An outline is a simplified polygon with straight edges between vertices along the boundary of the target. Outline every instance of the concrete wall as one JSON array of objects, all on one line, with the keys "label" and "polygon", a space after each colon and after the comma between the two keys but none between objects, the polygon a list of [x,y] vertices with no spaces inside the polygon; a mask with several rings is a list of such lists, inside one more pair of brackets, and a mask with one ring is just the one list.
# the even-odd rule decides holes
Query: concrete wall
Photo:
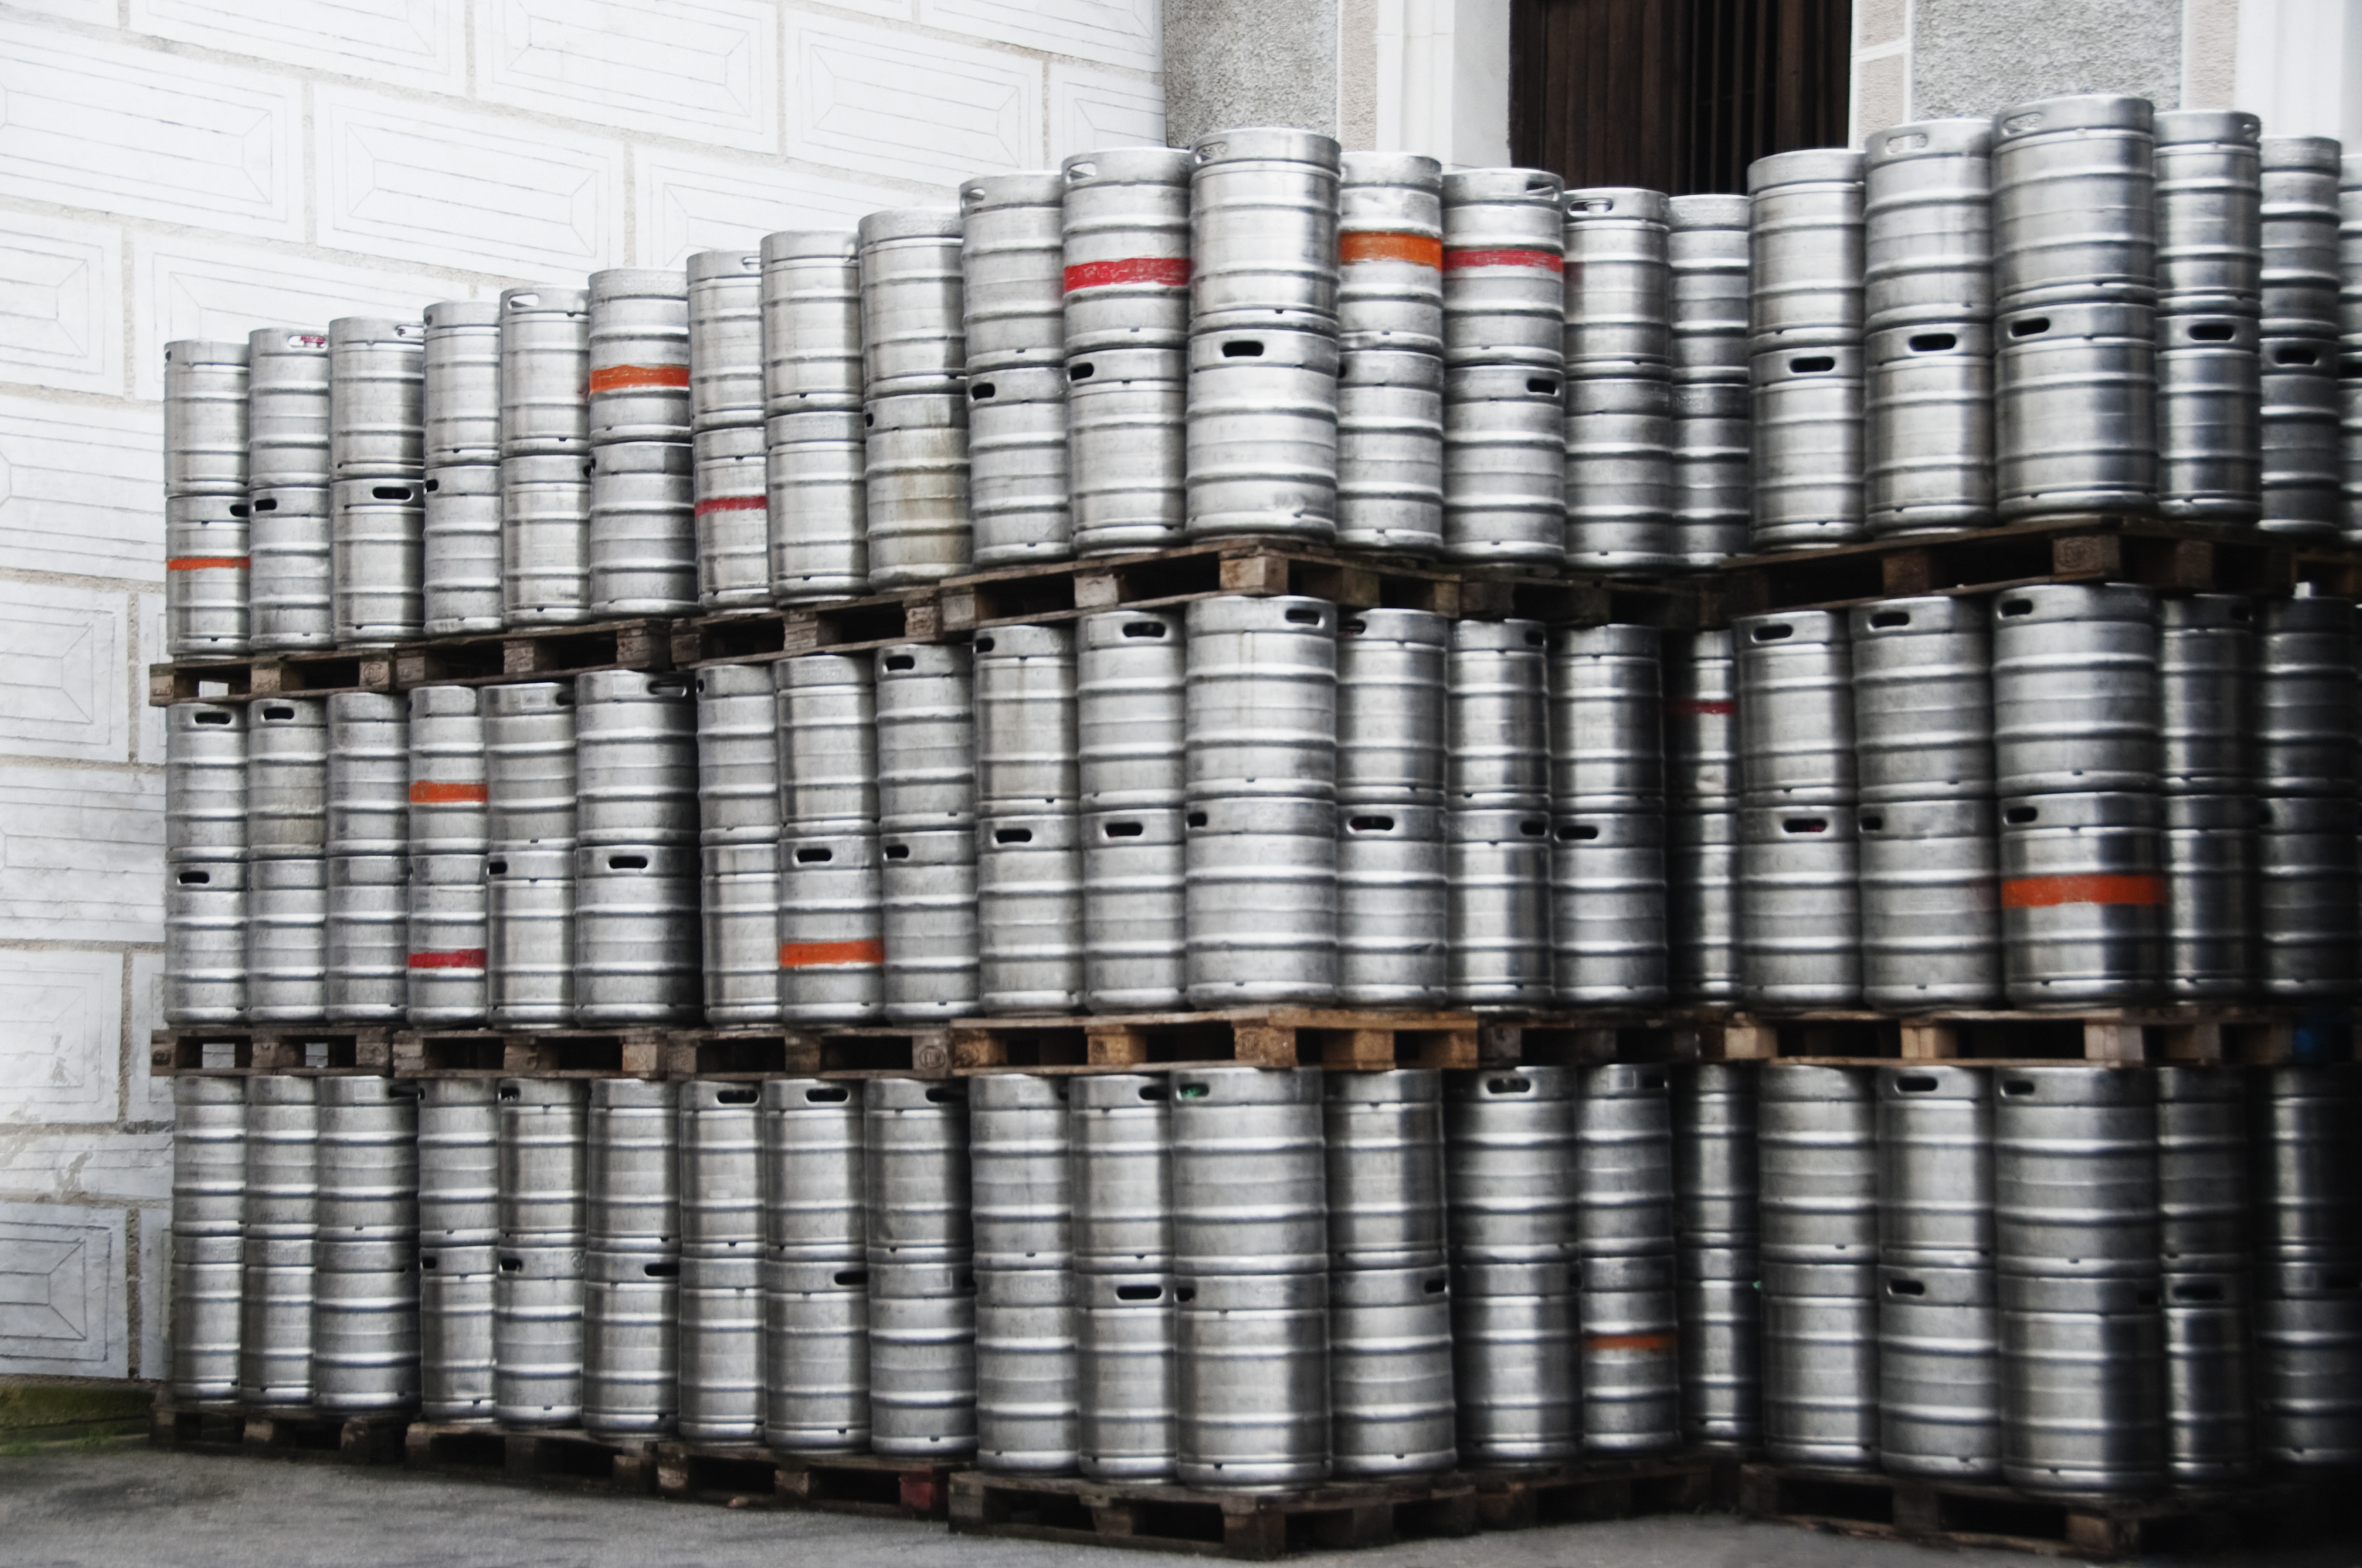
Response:
[{"label": "concrete wall", "polygon": [[1851,121],[1856,140],[1870,131],[1911,119],[1987,113],[2028,99],[2070,92],[2129,93],[2149,97],[2159,108],[2236,106],[2263,116],[2267,134],[2338,136],[2362,147],[2362,0],[1857,0]]},{"label": "concrete wall", "polygon": [[1094,147],[1164,139],[1157,0],[21,0],[0,9],[0,1373],[155,1377],[162,1373],[171,1098],[146,1072],[148,1033],[160,1021],[162,726],[144,702],[146,665],[162,659],[160,359],[163,342],[491,294],[510,282],[570,281],[602,266],[664,264],[792,225],[842,223],[877,206],[943,201],[966,174],[1039,166]]}]

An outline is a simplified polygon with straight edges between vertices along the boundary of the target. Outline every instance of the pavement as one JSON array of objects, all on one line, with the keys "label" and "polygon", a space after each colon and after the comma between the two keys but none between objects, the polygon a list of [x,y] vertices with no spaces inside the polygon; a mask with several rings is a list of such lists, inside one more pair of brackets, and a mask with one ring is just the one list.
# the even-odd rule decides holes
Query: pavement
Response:
[{"label": "pavement", "polygon": [[[938,1524],[554,1491],[380,1469],[160,1451],[121,1442],[20,1449],[0,1455],[0,1563],[8,1568],[1147,1568],[1156,1558],[1100,1549],[954,1536]],[[1718,1514],[1562,1526],[1360,1551],[1308,1553],[1288,1562],[1333,1568],[2032,1568],[2049,1560],[2004,1552],[1945,1551],[1827,1535]],[[2362,1541],[2268,1554],[2209,1559],[2244,1568],[2362,1568]]]}]

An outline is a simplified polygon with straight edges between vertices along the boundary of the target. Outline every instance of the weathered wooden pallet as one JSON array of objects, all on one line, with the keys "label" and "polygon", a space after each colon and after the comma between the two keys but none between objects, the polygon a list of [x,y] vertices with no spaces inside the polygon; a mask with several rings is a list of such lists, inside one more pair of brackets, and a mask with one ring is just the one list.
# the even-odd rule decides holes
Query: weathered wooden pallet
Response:
[{"label": "weathered wooden pallet", "polygon": [[160,663],[149,666],[149,703],[157,707],[189,701],[237,702],[271,696],[324,695],[353,690],[389,691],[394,689],[394,653],[390,650],[329,650],[322,652],[257,656],[246,658]]},{"label": "weathered wooden pallet", "polygon": [[941,590],[943,631],[962,633],[1010,623],[1059,620],[1119,608],[1149,608],[1222,594],[1307,594],[1352,608],[1394,607],[1425,609],[1450,616],[1507,614],[1512,598],[1505,580],[1473,580],[1449,569],[1374,557],[1349,557],[1305,541],[1267,538],[1198,541],[1155,551],[1003,568],[946,580]]},{"label": "weathered wooden pallet", "polygon": [[663,670],[671,668],[673,621],[656,618],[630,618],[567,626],[523,628],[497,633],[457,635],[403,645],[394,651],[394,686],[403,689],[430,684],[490,684],[568,677],[604,669]]},{"label": "weathered wooden pallet", "polygon": [[951,1482],[965,1468],[961,1463],[935,1463],[877,1454],[809,1455],[786,1453],[761,1447],[729,1447],[668,1442],[657,1448],[657,1489],[667,1497],[724,1502],[729,1505],[802,1508],[883,1517],[941,1519],[947,1517]]},{"label": "weathered wooden pallet", "polygon": [[1602,1009],[1577,1012],[1515,1015],[1481,1014],[1479,1065],[1487,1067],[1522,1065],[1585,1066],[1615,1062],[1665,1062],[1699,1059],[1707,1031],[1720,1026],[1720,1016],[1694,1010],[1673,1010],[1662,1012]]},{"label": "weathered wooden pallet", "polygon": [[2265,1065],[2319,1055],[2342,1057],[2351,1055],[2351,1026],[2342,1019],[2309,1021],[2288,1010],[2242,1006],[2044,1011],[1962,1010],[1912,1018],[1854,1010],[1811,1011],[1780,1017],[1736,1012],[1699,1028],[1702,1057],[1727,1061],[1783,1059],[1992,1062],[2055,1059],[2113,1063],[2167,1062],[2207,1065],[2226,1062]]},{"label": "weathered wooden pallet", "polygon": [[299,1408],[248,1411],[229,1403],[182,1403],[160,1395],[153,1408],[149,1431],[151,1446],[176,1451],[322,1460],[361,1465],[403,1463],[404,1432],[411,1421],[407,1413],[349,1415]]},{"label": "weathered wooden pallet", "polygon": [[2002,1485],[1943,1482],[1912,1477],[1749,1464],[1739,1467],[1738,1509],[1745,1515],[1840,1533],[2107,1562],[2300,1539],[2315,1528],[2322,1500],[2320,1488],[2296,1482],[2265,1483],[2232,1491],[2183,1493],[2137,1499],[2040,1497]]},{"label": "weathered wooden pallet", "polygon": [[2038,581],[2109,580],[2139,582],[2163,590],[2259,593],[2284,591],[2299,580],[2320,582],[2324,591],[2343,592],[2362,564],[2362,555],[2318,547],[2296,552],[2288,541],[2241,537],[2146,516],[2086,514],[2031,520],[1952,535],[1899,537],[1821,548],[1731,558],[1721,566],[1724,606],[1733,616],[1919,594],[1987,592]]},{"label": "weathered wooden pallet", "polygon": [[264,1027],[249,1030],[234,1027],[161,1029],[151,1032],[150,1073],[158,1077],[202,1074],[272,1074],[315,1072],[386,1075],[393,1070],[392,1030],[326,1023],[316,1028]]},{"label": "weathered wooden pallet", "polygon": [[652,1027],[614,1030],[574,1029],[524,1032],[470,1031],[403,1031],[392,1036],[392,1070],[397,1077],[484,1076],[560,1077],[656,1077],[662,1075],[668,1031]]},{"label": "weathered wooden pallet", "polygon": [[569,1489],[646,1495],[656,1490],[656,1441],[652,1440],[602,1440],[577,1429],[507,1430],[483,1423],[414,1421],[408,1425],[403,1443],[404,1463],[412,1469]]},{"label": "weathered wooden pallet", "polygon": [[1478,1521],[1487,1529],[1526,1529],[1544,1524],[1622,1518],[1649,1514],[1700,1512],[1714,1507],[1726,1488],[1717,1485],[1718,1473],[1728,1470],[1727,1460],[1676,1454],[1665,1457],[1579,1460],[1551,1467],[1465,1471],[1461,1478],[1473,1487]]},{"label": "weathered wooden pallet", "polygon": [[1405,1538],[1466,1537],[1478,1529],[1478,1494],[1466,1479],[1450,1475],[1416,1481],[1340,1484],[1293,1493],[1199,1490],[1178,1485],[1097,1482],[1076,1477],[1010,1475],[966,1471],[950,1479],[950,1523],[954,1533],[1131,1548],[1250,1560],[1270,1560],[1293,1550],[1379,1547]]},{"label": "weathered wooden pallet", "polygon": [[1157,1070],[1190,1066],[1235,1065],[1279,1068],[1322,1066],[1337,1069],[1383,1070],[1399,1067],[1472,1068],[1479,1065],[1479,1023],[1473,1013],[1418,1013],[1293,1008],[1267,1008],[1191,1012],[962,1020],[949,1031],[953,1069],[963,1074],[1005,1069],[1070,1073]]},{"label": "weathered wooden pallet", "polygon": [[905,643],[935,641],[941,635],[937,590],[930,588],[773,609],[730,612],[676,624],[672,632],[672,656],[675,666],[686,668],[701,663],[760,662],[817,652],[855,652]]}]

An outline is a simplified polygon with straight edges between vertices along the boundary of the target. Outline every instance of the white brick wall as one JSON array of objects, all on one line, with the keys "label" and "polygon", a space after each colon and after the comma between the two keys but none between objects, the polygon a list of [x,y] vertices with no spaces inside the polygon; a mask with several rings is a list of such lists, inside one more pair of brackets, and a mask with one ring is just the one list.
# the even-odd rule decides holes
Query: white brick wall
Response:
[{"label": "white brick wall", "polygon": [[970,173],[1041,166],[1092,147],[1163,139],[1158,0],[0,0],[0,1372],[160,1376],[171,1096],[146,1073],[148,1032],[160,1022],[162,725],[144,703],[146,664],[161,659],[160,348],[171,338],[242,337],[252,326],[398,311],[618,265],[665,265],[797,224],[841,224],[876,206],[945,201],[948,183]]}]

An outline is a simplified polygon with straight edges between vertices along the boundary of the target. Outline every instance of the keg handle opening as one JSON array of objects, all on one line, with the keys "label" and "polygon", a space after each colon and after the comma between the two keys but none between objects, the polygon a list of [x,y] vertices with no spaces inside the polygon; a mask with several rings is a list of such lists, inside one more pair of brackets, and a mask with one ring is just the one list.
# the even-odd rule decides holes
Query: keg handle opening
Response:
[{"label": "keg handle opening", "polygon": [[1122,635],[1128,638],[1141,638],[1162,639],[1166,634],[1167,628],[1163,623],[1152,621],[1127,622],[1122,628]]},{"label": "keg handle opening", "polygon": [[1358,815],[1348,819],[1348,827],[1350,832],[1391,832],[1396,825],[1395,819],[1389,816],[1369,815]]},{"label": "keg handle opening", "polygon": [[1139,1087],[1137,1091],[1138,1098],[1153,1102],[1162,1102],[1169,1098],[1168,1089],[1162,1084],[1147,1084]]},{"label": "keg handle opening", "polygon": [[1029,828],[996,828],[994,832],[994,843],[1002,845],[1018,844],[1031,844],[1033,835]]},{"label": "keg handle opening", "polygon": [[1531,1081],[1523,1077],[1504,1076],[1486,1079],[1485,1087],[1487,1092],[1494,1094],[1518,1094],[1530,1093],[1532,1087]]},{"label": "keg handle opening", "polygon": [[1109,838],[1141,837],[1144,832],[1144,824],[1138,822],[1115,822],[1103,824],[1103,835]]},{"label": "keg handle opening", "polygon": [[910,846],[905,844],[888,844],[883,846],[882,851],[883,858],[889,861],[908,860],[911,851]]},{"label": "keg handle opening", "polygon": [[1115,1292],[1117,1299],[1123,1301],[1154,1301],[1162,1298],[1164,1292],[1162,1286],[1146,1285],[1118,1286]]},{"label": "keg handle opening", "polygon": [[914,668],[916,662],[914,656],[907,655],[888,655],[884,660],[884,667],[889,671],[899,672]]},{"label": "keg handle opening", "polygon": [[729,1087],[718,1090],[715,1097],[717,1103],[727,1105],[752,1105],[757,1101],[759,1091],[752,1087]]},{"label": "keg handle opening", "polygon": [[1956,334],[1940,332],[1915,335],[1907,340],[1909,348],[1915,353],[1928,353],[1948,351],[1956,348],[1959,340]]},{"label": "keg handle opening", "polygon": [[1914,1297],[1924,1297],[1926,1293],[1925,1282],[1904,1278],[1894,1278],[1888,1281],[1887,1287],[1890,1296]]},{"label": "keg handle opening", "polygon": [[850,1090],[844,1087],[826,1086],[806,1088],[805,1093],[806,1103],[843,1103],[850,1098]]},{"label": "keg handle opening", "polygon": [[1222,344],[1222,355],[1226,358],[1253,357],[1263,357],[1265,346],[1259,340],[1250,339],[1232,339]]},{"label": "keg handle opening", "polygon": [[1898,1092],[1911,1094],[1932,1092],[1939,1087],[1939,1082],[1934,1076],[1923,1074],[1913,1074],[1897,1077],[1893,1082]]},{"label": "keg handle opening", "polygon": [[1752,640],[1758,643],[1762,643],[1786,639],[1794,635],[1794,631],[1793,624],[1785,623],[1774,623],[1751,628],[1750,634]]},{"label": "keg handle opening", "polygon": [[1313,625],[1320,624],[1323,612],[1308,608],[1294,607],[1284,612],[1284,617],[1289,624]]},{"label": "keg handle opening", "polygon": [[1868,623],[1872,629],[1887,629],[1912,624],[1912,614],[1906,610],[1884,610],[1872,613]]},{"label": "keg handle opening", "polygon": [[796,850],[795,858],[799,864],[822,864],[833,860],[833,851],[825,847],[806,847]]},{"label": "keg handle opening", "polygon": [[1175,1086],[1175,1099],[1188,1100],[1203,1099],[1209,1097],[1209,1086],[1202,1082],[1185,1082]]},{"label": "keg handle opening", "polygon": [[2313,344],[2284,343],[2275,348],[2272,358],[2275,364],[2286,366],[2312,366],[2319,362],[2319,350]]},{"label": "keg handle opening", "polygon": [[2229,341],[2235,337],[2235,328],[2232,323],[2202,321],[2192,324],[2190,329],[2190,337],[2196,341]]},{"label": "keg handle opening", "polygon": [[947,1086],[930,1087],[924,1093],[925,1099],[933,1104],[965,1103],[966,1097],[965,1089]]},{"label": "keg handle opening", "polygon": [[254,501],[251,505],[253,511],[273,511],[277,509],[277,501],[275,497],[270,497]]},{"label": "keg handle opening", "polygon": [[2013,337],[2023,337],[2038,335],[2047,332],[2052,324],[2047,316],[2033,316],[2013,321],[2010,326],[2010,331]]},{"label": "keg handle opening", "polygon": [[407,501],[413,498],[412,487],[405,485],[379,485],[372,488],[371,494],[375,499],[386,501]]},{"label": "keg handle opening", "polygon": [[1871,833],[1882,831],[1883,825],[1882,814],[1875,812],[1869,812],[1861,815],[1859,820],[1859,826],[1861,832]]},{"label": "keg handle opening", "polygon": [[1794,358],[1790,361],[1789,368],[1793,374],[1814,374],[1826,373],[1834,370],[1837,362],[1834,356],[1823,355],[1811,355]]},{"label": "keg handle opening", "polygon": [[678,1261],[651,1261],[644,1265],[644,1276],[650,1278],[664,1279],[678,1278],[679,1272],[679,1266]]},{"label": "keg handle opening", "polygon": [[994,383],[988,381],[971,383],[970,393],[972,401],[981,402],[992,400],[996,395],[996,388]]},{"label": "keg handle opening", "polygon": [[2031,1096],[2036,1092],[2036,1085],[2033,1080],[2022,1078],[2005,1078],[1998,1085],[1999,1092],[2005,1097],[2019,1097]]},{"label": "keg handle opening", "polygon": [[1827,818],[1789,818],[1783,821],[1781,825],[1783,833],[1792,834],[1821,834],[1827,831],[1828,823]]},{"label": "keg handle opening", "polygon": [[1557,836],[1562,842],[1595,841],[1600,835],[1600,828],[1595,823],[1573,823],[1559,828]]},{"label": "keg handle opening", "polygon": [[226,726],[232,723],[232,715],[225,711],[202,711],[193,715],[194,723],[200,724]]},{"label": "keg handle opening", "polygon": [[866,1286],[868,1281],[867,1270],[864,1269],[837,1271],[832,1276],[832,1282],[839,1286]]},{"label": "keg handle opening", "polygon": [[1066,370],[1070,381],[1076,381],[1090,379],[1094,373],[1095,367],[1089,361],[1079,361],[1069,365]]},{"label": "keg handle opening", "polygon": [[179,873],[177,877],[178,883],[182,886],[205,886],[210,884],[210,873],[203,870],[185,870]]},{"label": "keg handle opening", "polygon": [[1422,1281],[1422,1293],[1431,1296],[1443,1294],[1448,1287],[1448,1275],[1438,1274],[1429,1276]]}]

